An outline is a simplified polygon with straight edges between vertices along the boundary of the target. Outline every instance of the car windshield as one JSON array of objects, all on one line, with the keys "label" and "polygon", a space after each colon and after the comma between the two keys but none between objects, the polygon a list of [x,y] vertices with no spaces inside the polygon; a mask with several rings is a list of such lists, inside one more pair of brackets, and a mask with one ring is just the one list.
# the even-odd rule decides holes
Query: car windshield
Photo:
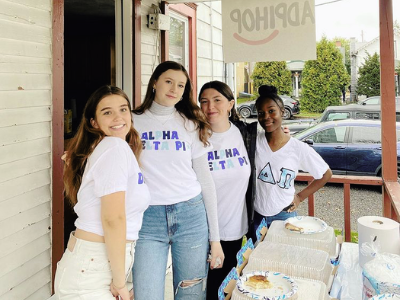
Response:
[{"label": "car windshield", "polygon": [[[308,135],[311,132],[316,132],[317,124],[316,126],[312,126],[310,127],[295,133],[292,136],[299,139],[300,139],[304,136]],[[321,124],[323,124],[322,122]]]}]

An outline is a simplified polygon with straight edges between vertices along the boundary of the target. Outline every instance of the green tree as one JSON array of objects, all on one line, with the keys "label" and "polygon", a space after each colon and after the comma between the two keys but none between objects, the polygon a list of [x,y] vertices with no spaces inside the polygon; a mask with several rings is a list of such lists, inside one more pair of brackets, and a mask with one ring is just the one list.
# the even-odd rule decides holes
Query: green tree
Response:
[{"label": "green tree", "polygon": [[253,80],[255,94],[257,94],[259,86],[264,85],[272,85],[276,87],[278,91],[278,94],[284,94],[291,95],[292,89],[291,71],[288,69],[285,61],[281,61],[277,62],[257,62],[251,76]]},{"label": "green tree", "polygon": [[380,95],[380,59],[379,54],[375,53],[371,56],[368,52],[367,57],[362,65],[358,70],[359,76],[358,80],[357,91],[358,95],[365,95],[368,97]]},{"label": "green tree", "polygon": [[334,105],[338,105],[341,103],[342,89],[346,87],[349,83],[350,77],[343,64],[342,55],[333,42],[328,41],[324,36],[317,44],[317,59],[306,61],[302,74],[302,87],[301,106],[305,111],[314,112],[322,112],[327,106]]}]

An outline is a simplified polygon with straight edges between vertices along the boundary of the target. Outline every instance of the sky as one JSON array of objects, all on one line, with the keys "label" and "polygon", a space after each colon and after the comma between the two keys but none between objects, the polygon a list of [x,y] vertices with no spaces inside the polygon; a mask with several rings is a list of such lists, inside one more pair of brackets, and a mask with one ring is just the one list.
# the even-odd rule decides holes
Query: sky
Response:
[{"label": "sky", "polygon": [[[357,41],[361,42],[362,38],[366,41],[370,41],[379,35],[379,0],[315,0],[316,30],[316,37],[318,42],[324,34],[329,39],[336,37],[350,38],[355,37]],[[393,8],[393,19],[400,23],[400,0],[392,0]]]}]

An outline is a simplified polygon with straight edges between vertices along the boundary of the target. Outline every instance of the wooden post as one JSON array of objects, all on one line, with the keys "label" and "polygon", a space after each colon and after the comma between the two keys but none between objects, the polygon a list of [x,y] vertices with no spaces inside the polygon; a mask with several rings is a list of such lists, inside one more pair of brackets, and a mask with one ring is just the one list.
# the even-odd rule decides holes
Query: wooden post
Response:
[{"label": "wooden post", "polygon": [[345,183],[344,186],[344,211],[345,231],[345,241],[347,242],[351,242],[351,222],[350,215],[351,217],[350,200],[350,185],[349,183]]},{"label": "wooden post", "polygon": [[[64,0],[53,0],[52,35],[52,80],[53,84],[52,89],[52,156],[52,243],[51,254],[52,264],[51,268],[52,274],[52,287],[54,284],[54,279],[56,268],[56,263],[60,260],[64,250],[64,198],[63,191],[64,187],[62,178],[63,174],[63,166],[61,158],[64,151]],[[54,292],[54,287],[51,288]]]}]

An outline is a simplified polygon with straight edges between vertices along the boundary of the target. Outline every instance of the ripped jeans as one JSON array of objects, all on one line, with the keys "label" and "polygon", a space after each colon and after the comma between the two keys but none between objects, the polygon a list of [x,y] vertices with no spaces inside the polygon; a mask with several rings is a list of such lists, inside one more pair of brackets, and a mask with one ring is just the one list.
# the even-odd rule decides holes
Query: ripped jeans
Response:
[{"label": "ripped jeans", "polygon": [[174,300],[205,300],[205,291],[208,266],[207,257],[209,246],[208,226],[205,208],[201,194],[192,199],[172,205],[160,205],[150,206],[145,212],[143,218],[143,224],[136,244],[133,271],[133,277],[135,300],[146,300],[151,299],[164,300],[165,276],[169,247],[171,247],[173,274],[173,284],[175,295]]}]

